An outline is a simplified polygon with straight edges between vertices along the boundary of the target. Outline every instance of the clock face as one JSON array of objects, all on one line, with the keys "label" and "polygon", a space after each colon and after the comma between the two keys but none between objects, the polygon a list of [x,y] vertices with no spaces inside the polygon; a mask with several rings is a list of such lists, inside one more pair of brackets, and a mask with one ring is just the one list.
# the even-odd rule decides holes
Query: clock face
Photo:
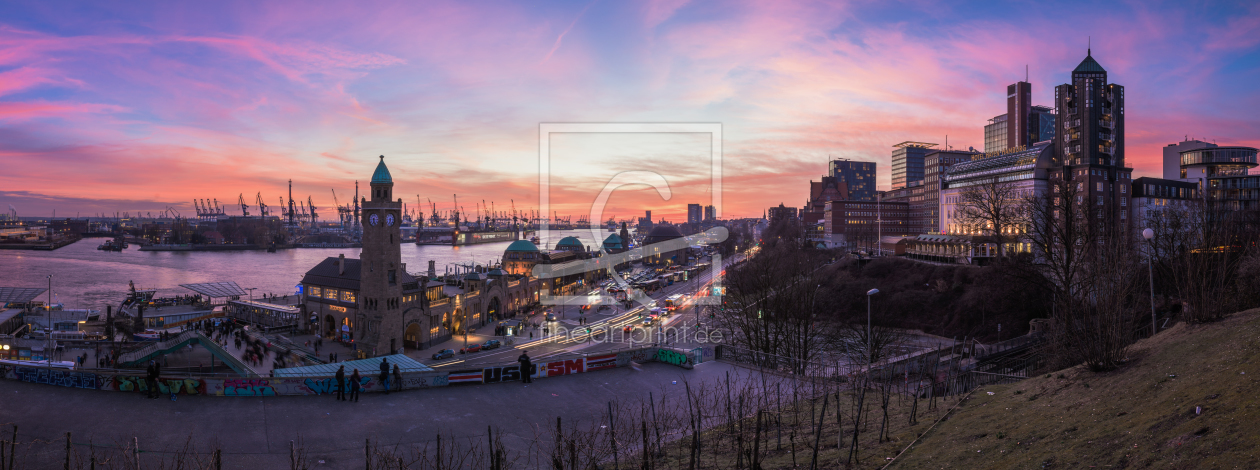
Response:
[{"label": "clock face", "polygon": [[386,215],[386,225],[391,227],[393,226],[395,222],[395,218],[393,214],[390,214]]},{"label": "clock face", "polygon": [[377,214],[371,214],[369,218],[370,223],[373,227],[379,225],[379,215]]}]

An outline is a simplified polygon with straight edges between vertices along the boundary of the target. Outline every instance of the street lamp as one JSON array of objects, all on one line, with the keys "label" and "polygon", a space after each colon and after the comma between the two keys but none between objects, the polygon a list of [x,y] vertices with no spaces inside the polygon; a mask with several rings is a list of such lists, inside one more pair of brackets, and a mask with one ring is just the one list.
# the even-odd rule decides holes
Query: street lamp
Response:
[{"label": "street lamp", "polygon": [[48,365],[51,366],[51,342],[52,320],[51,283],[54,274],[47,275],[48,283],[48,300],[46,306],[47,315],[46,315],[45,320],[46,324],[45,329],[46,343],[45,354]]},{"label": "street lamp", "polygon": [[252,301],[252,292],[257,289],[253,287],[251,288],[245,288],[245,290],[249,291],[250,298],[249,296],[249,299],[251,303]]},{"label": "street lamp", "polygon": [[871,311],[871,297],[879,292],[878,288],[873,288],[866,293],[868,300],[868,317],[867,340],[867,344],[868,374],[869,372],[869,367],[874,358],[871,353],[872,345]]},{"label": "street lamp", "polygon": [[[1152,336],[1156,335],[1157,329],[1154,301],[1153,286],[1153,254],[1151,251],[1152,246],[1148,246],[1148,271],[1150,282],[1150,296],[1152,320]],[[1154,236],[1153,229],[1147,228],[1142,231],[1143,238],[1150,242]]]}]

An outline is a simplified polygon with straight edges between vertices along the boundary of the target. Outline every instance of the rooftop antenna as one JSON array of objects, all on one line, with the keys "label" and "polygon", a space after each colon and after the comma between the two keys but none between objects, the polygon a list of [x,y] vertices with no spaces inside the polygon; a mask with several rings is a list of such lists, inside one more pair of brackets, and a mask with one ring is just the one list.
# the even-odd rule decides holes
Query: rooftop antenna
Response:
[{"label": "rooftop antenna", "polygon": [[1092,48],[1092,36],[1087,36],[1087,56],[1091,56],[1092,54],[1091,50]]},{"label": "rooftop antenna", "polygon": [[1027,63],[1026,66],[1026,77],[1025,82],[1028,82],[1029,80],[1029,67]]}]

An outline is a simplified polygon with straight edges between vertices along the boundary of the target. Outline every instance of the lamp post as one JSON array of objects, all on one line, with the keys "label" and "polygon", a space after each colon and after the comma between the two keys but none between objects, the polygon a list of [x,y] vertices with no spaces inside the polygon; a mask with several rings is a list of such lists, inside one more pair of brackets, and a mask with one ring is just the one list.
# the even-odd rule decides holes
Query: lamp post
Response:
[{"label": "lamp post", "polygon": [[879,293],[879,289],[873,288],[866,293],[868,300],[868,317],[867,340],[867,346],[868,372],[869,374],[869,367],[873,361],[873,358],[871,353],[872,345],[871,311],[871,297],[874,295]]},{"label": "lamp post", "polygon": [[253,287],[249,288],[245,288],[245,290],[249,291],[250,298],[249,296],[249,299],[251,303],[252,301],[252,292],[257,289]]},{"label": "lamp post", "polygon": [[45,354],[48,365],[51,366],[51,343],[52,321],[51,282],[53,274],[47,275],[48,283],[48,299],[46,305],[47,316],[45,320],[46,324],[45,329],[46,343]]},{"label": "lamp post", "polygon": [[1153,229],[1147,228],[1142,231],[1142,237],[1148,241],[1148,271],[1150,282],[1150,296],[1152,320],[1152,337],[1157,333],[1157,326],[1154,302],[1153,283],[1153,254],[1151,250],[1154,245],[1150,243],[1154,236]]}]

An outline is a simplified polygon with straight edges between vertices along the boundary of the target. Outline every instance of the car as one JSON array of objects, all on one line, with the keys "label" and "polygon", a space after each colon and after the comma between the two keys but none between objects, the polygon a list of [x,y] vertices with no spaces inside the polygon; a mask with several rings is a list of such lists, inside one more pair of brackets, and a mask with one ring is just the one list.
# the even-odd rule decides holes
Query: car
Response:
[{"label": "car", "polygon": [[479,352],[482,348],[483,347],[479,344],[472,344],[463,349],[464,352],[469,353]]},{"label": "car", "polygon": [[548,312],[545,317],[546,322],[547,321],[556,321],[556,315],[552,312]]},{"label": "car", "polygon": [[445,359],[453,357],[455,355],[455,351],[451,349],[444,349],[437,352],[432,355],[432,359],[437,360]]},{"label": "car", "polygon": [[481,350],[486,350],[493,349],[497,348],[501,346],[501,341],[492,339],[488,340],[481,345]]}]

